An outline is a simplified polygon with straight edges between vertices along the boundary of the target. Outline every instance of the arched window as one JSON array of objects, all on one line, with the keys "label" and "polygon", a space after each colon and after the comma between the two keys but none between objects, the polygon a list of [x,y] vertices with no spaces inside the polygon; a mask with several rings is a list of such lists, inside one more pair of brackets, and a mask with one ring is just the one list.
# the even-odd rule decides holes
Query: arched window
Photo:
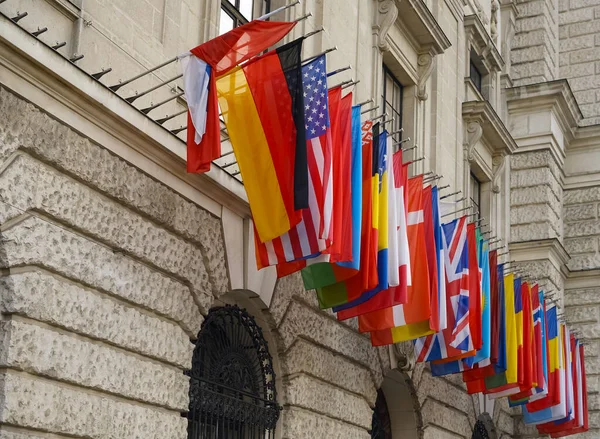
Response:
[{"label": "arched window", "polygon": [[371,434],[371,439],[392,439],[392,435],[391,422],[385,397],[383,392],[380,388],[377,393],[376,405],[373,412]]},{"label": "arched window", "polygon": [[276,401],[275,374],[267,343],[263,336],[262,331],[253,318],[245,310],[235,306],[228,305],[211,309],[201,327],[193,354],[191,371],[186,372],[190,377],[188,424],[188,439],[273,438],[277,421],[281,410]]}]

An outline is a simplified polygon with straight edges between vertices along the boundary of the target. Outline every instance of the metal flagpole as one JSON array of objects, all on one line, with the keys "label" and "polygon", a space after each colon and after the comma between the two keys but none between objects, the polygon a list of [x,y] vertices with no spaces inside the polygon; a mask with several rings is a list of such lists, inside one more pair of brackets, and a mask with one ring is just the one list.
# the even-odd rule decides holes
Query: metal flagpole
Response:
[{"label": "metal flagpole", "polygon": [[348,70],[352,69],[351,65],[346,67],[340,68],[335,70],[328,73],[327,72],[327,77],[329,77],[345,71]]},{"label": "metal flagpole", "polygon": [[[357,104],[354,105],[360,106],[365,105],[371,103],[373,103],[374,100],[372,98],[366,101],[361,102]],[[378,107],[373,107],[376,108]]]},{"label": "metal flagpole", "polygon": [[334,47],[327,49],[322,52],[310,57],[306,59],[301,61],[302,64],[305,64],[321,56],[336,50],[338,49],[337,46],[334,46]]},{"label": "metal flagpole", "polygon": [[290,4],[283,6],[260,17],[255,20],[265,20],[274,15],[278,13],[288,9],[295,6],[296,5],[301,3],[300,0],[296,0],[296,1]]},{"label": "metal flagpole", "polygon": [[379,105],[376,106],[369,109],[367,109],[361,112],[361,115],[366,114],[378,109],[379,107]]}]

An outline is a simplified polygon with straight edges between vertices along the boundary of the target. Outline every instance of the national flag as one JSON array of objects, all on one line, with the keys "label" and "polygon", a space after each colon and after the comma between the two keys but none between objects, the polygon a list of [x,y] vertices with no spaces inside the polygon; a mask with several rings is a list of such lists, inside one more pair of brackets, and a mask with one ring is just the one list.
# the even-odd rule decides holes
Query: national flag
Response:
[{"label": "national flag", "polygon": [[557,310],[556,306],[552,306],[546,311],[547,345],[547,366],[548,370],[547,379],[548,391],[545,397],[527,404],[527,408],[529,412],[539,411],[555,405],[560,401],[560,394],[558,390],[559,384],[559,369],[560,357],[559,343],[560,327],[557,318]]},{"label": "national flag", "polygon": [[[379,133],[379,123],[372,125],[368,123],[368,129],[373,126],[372,145],[372,154],[368,161],[371,165],[369,182],[363,179],[363,235],[361,239],[361,269],[357,275],[343,281],[317,289],[317,296],[321,308],[329,308],[349,303],[359,298],[362,293],[375,289],[381,289],[381,285],[387,282],[387,212],[383,218],[380,214],[380,210],[387,209],[387,201],[380,203],[380,198],[384,198],[379,190],[385,190],[385,197],[387,197],[387,173],[385,173],[386,184],[383,185],[384,170],[387,170],[386,150],[387,146],[387,132]],[[363,171],[367,171],[365,166],[366,160],[363,154]],[[367,188],[369,192],[368,197],[364,195]],[[365,218],[366,213],[370,213],[370,218]],[[364,205],[370,200],[369,206]],[[371,137],[369,137],[369,144],[371,144]],[[371,211],[364,211],[365,207]],[[367,232],[369,237],[364,237]],[[363,172],[363,178],[367,177]]]},{"label": "national flag", "polygon": [[358,316],[360,332],[371,332],[371,341],[374,346],[391,344],[416,338],[432,332],[429,320],[431,316],[430,293],[430,273],[428,267],[427,252],[424,222],[424,208],[426,193],[422,187],[422,175],[408,180],[408,221],[407,229],[411,271],[411,283],[407,289],[407,303],[393,306],[364,314]]},{"label": "national flag", "polygon": [[[348,107],[352,100],[352,94],[350,93],[341,99],[341,107],[343,131],[342,141],[345,149],[351,150],[350,158],[348,163],[350,175],[342,178],[348,185],[343,195],[348,197],[345,209],[351,209],[345,212],[342,218],[343,226],[344,253],[350,248],[350,256],[344,255],[339,262],[323,262],[318,258],[306,261],[306,267],[302,269],[302,273],[305,289],[310,290],[324,287],[349,278],[357,274],[360,265],[362,190],[362,144],[360,114],[360,106]],[[335,165],[336,158],[334,153],[333,161]],[[334,174],[334,183],[338,180]],[[336,215],[335,209],[332,214]],[[349,259],[343,262],[344,258]],[[348,137],[347,132],[351,133]]]},{"label": "national flag", "polygon": [[470,223],[467,230],[469,243],[469,297],[469,318],[471,334],[471,340],[474,348],[478,350],[482,348],[482,317],[481,294],[481,281],[479,264],[478,260],[479,244],[476,233],[476,227],[474,223]]},{"label": "national flag", "polygon": [[415,341],[415,352],[418,362],[431,361],[445,359],[462,355],[474,355],[475,352],[470,334],[469,319],[469,246],[467,236],[467,221],[465,216],[442,225],[442,232],[444,248],[444,260],[447,283],[446,287],[448,316],[448,327],[444,330],[429,336],[420,338]]},{"label": "national flag", "polygon": [[380,292],[375,293],[369,298],[363,302],[353,306],[343,305],[336,307],[338,320],[344,320],[361,315],[391,307],[398,304],[407,303],[407,288],[411,280],[410,265],[410,255],[406,221],[407,207],[405,194],[408,184],[408,169],[402,162],[402,151],[400,150],[393,154],[393,178],[394,189],[391,193],[390,202],[392,204],[392,194],[395,198],[397,227],[395,236],[388,229],[390,245],[393,239],[397,239],[398,247],[398,261],[399,267],[397,268],[399,285]]},{"label": "national flag", "polygon": [[433,226],[435,245],[436,249],[437,269],[438,281],[437,279],[438,293],[438,300],[439,310],[438,314],[439,324],[439,331],[443,330],[447,328],[447,308],[446,293],[445,262],[441,222],[439,190],[437,186],[432,187],[432,208]]},{"label": "national flag", "polygon": [[[332,145],[328,106],[326,78],[326,63],[324,55],[303,66],[301,72],[301,81],[305,95],[303,99],[304,105],[302,110],[306,120],[306,144],[308,153],[309,189],[309,207],[301,211],[301,220],[296,226],[281,234],[268,240],[263,239],[257,226],[255,245],[257,256],[257,265],[259,269],[272,265],[282,265],[285,271],[289,270],[285,263],[317,254],[331,244],[331,221],[332,217],[331,206],[332,188],[331,181],[332,159],[331,151]],[[248,180],[244,177],[245,188],[248,192]],[[258,188],[266,193],[264,183]],[[250,163],[256,163],[256,158],[250,158]],[[248,143],[248,138],[244,136],[244,142]],[[277,96],[272,96],[273,101],[277,100]]]},{"label": "national flag", "polygon": [[523,419],[525,424],[535,424],[533,425],[559,420],[567,416],[568,411],[567,404],[568,397],[567,380],[567,375],[569,368],[567,360],[570,349],[569,337],[569,333],[565,326],[560,324],[560,333],[558,337],[559,361],[558,368],[559,384],[558,388],[559,402],[553,406],[536,411],[530,412],[527,405],[523,406]]},{"label": "national flag", "polygon": [[294,205],[294,163],[288,158],[294,154],[296,146],[296,121],[293,115],[303,103],[297,99],[297,82],[300,77],[300,66],[301,40],[297,40],[250,62],[216,81],[222,113],[244,182],[255,226],[261,240],[270,240],[286,232],[300,220],[301,211],[296,211]]},{"label": "national flag", "polygon": [[491,335],[490,322],[490,277],[489,268],[488,245],[486,241],[479,239],[480,255],[480,269],[482,273],[483,310],[482,323],[482,337],[483,341],[482,346],[473,357],[470,357],[463,360],[459,360],[443,363],[431,362],[432,376],[438,376],[459,373],[464,371],[465,373],[478,363],[482,362],[484,367],[489,365]]},{"label": "national flag", "polygon": [[[254,20],[206,42],[190,50],[191,54],[180,57],[184,78],[186,100],[188,105],[187,168],[188,172],[201,173],[209,170],[211,161],[221,156],[220,127],[216,80],[230,71],[240,64],[257,55],[280,40],[295,26],[296,22],[283,22]],[[291,175],[298,178],[296,189],[296,210],[307,206],[307,173],[297,168]],[[295,157],[296,152],[300,153],[304,151],[304,164],[306,159],[305,148],[299,143],[298,150],[290,149],[291,155],[286,157]],[[296,164],[301,165],[302,159],[297,157]],[[297,120],[299,126],[303,126],[303,121]]]}]

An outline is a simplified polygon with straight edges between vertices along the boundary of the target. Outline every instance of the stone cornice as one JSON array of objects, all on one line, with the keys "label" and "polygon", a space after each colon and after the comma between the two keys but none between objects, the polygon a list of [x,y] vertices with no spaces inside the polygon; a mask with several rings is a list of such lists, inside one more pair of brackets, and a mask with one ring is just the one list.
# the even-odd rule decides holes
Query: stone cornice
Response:
[{"label": "stone cornice", "polygon": [[522,114],[532,112],[538,112],[542,108],[550,108],[554,111],[566,137],[570,141],[574,136],[579,122],[583,117],[572,91],[566,79],[520,86],[506,89],[507,103],[508,110],[510,114]]},{"label": "stone cornice", "polygon": [[491,71],[501,71],[505,63],[497,48],[488,34],[483,24],[477,15],[469,15],[464,17],[464,25],[466,38],[471,44],[477,54],[482,57],[482,60],[487,69]]},{"label": "stone cornice", "polygon": [[500,6],[501,10],[509,10],[513,13],[515,17],[519,15],[515,0],[500,0]]},{"label": "stone cornice", "polygon": [[218,204],[225,205],[240,215],[248,217],[250,213],[245,192],[242,184],[217,166],[213,166],[207,174],[186,174],[185,169],[186,147],[183,141],[130,105],[88,74],[4,17],[0,15],[0,76],[2,84],[42,108],[50,106],[53,110],[53,116],[118,155],[127,147],[132,151],[127,153],[131,157],[137,156],[140,164],[144,160],[145,172],[155,171],[157,166],[165,170],[160,179],[168,180],[171,187],[177,186],[181,194],[203,206],[202,198],[212,206]]},{"label": "stone cornice", "polygon": [[516,150],[517,146],[515,141],[502,121],[491,105],[486,101],[470,101],[462,103],[462,113],[464,124],[468,127],[473,126],[473,131],[477,131],[476,125],[480,126],[481,132],[479,137],[483,137],[492,148],[491,152],[491,156],[512,154]]},{"label": "stone cornice", "polygon": [[397,3],[398,13],[398,19],[408,31],[421,47],[421,52],[428,51],[433,55],[441,54],[452,45],[451,43],[434,17],[431,13],[429,9],[422,0],[403,0]]},{"label": "stone cornice", "polygon": [[534,261],[538,260],[549,259],[557,269],[566,274],[567,270],[566,265],[570,259],[569,255],[562,244],[557,238],[552,239],[538,240],[522,242],[513,242],[509,243],[509,248],[511,255],[515,257],[515,261],[522,262]]}]

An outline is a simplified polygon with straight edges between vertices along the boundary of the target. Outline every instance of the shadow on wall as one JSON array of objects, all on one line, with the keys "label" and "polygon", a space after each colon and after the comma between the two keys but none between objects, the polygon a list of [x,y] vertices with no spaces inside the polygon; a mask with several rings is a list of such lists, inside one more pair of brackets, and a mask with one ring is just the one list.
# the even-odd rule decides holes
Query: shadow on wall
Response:
[{"label": "shadow on wall", "polygon": [[[383,394],[383,404],[387,404],[387,411],[389,415],[389,424],[391,436],[380,436],[384,439],[420,439],[422,436],[422,428],[423,424],[421,419],[417,396],[412,382],[406,373],[395,369],[388,372],[384,378],[380,390]],[[382,412],[381,399],[378,397],[375,415]]]}]

